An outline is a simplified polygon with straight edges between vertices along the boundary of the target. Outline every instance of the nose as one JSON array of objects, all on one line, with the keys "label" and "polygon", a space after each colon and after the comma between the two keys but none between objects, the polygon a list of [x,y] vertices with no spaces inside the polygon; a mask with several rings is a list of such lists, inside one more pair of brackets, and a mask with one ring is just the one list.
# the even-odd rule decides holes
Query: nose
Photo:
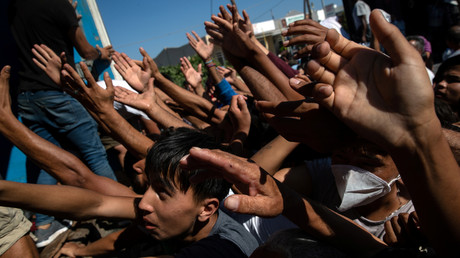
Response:
[{"label": "nose", "polygon": [[139,203],[139,209],[145,213],[152,213],[154,210],[152,203],[151,193],[152,191],[151,187],[149,187],[143,196],[140,202]]},{"label": "nose", "polygon": [[447,82],[444,80],[441,81],[435,84],[435,91],[444,92],[445,92],[445,91],[447,88]]}]

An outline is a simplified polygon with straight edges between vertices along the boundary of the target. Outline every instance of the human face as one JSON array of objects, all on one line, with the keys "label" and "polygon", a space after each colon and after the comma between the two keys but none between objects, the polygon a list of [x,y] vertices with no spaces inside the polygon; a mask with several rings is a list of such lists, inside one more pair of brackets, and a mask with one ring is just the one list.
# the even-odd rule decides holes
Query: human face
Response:
[{"label": "human face", "polygon": [[379,151],[374,151],[373,146],[367,146],[366,151],[361,148],[345,148],[335,151],[332,156],[332,164],[341,164],[350,165],[364,169],[370,172],[388,182],[397,177],[399,173],[390,155],[384,155],[379,153]]},{"label": "human face", "polygon": [[142,216],[145,227],[156,240],[163,240],[173,238],[179,238],[183,240],[188,240],[192,238],[194,226],[198,216],[202,210],[202,206],[198,205],[193,197],[193,191],[190,187],[185,193],[176,188],[171,190],[155,184],[151,184],[145,193],[139,204],[139,207],[142,212]]},{"label": "human face", "polygon": [[435,95],[438,98],[442,99],[447,102],[450,106],[458,107],[460,103],[460,65],[456,65],[458,66],[454,66],[442,74],[442,78],[439,79],[435,78],[436,81],[434,89]]}]

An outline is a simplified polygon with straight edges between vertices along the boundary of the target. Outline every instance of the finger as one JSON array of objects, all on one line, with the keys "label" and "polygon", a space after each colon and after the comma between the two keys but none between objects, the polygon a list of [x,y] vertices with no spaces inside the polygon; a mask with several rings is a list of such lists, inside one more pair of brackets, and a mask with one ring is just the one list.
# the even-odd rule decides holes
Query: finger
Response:
[{"label": "finger", "polygon": [[228,20],[226,21],[231,22],[232,19],[230,15],[224,7],[225,6],[220,5],[222,6],[219,6],[220,14],[221,14],[223,19]]},{"label": "finger", "polygon": [[244,11],[243,9],[242,13],[244,18],[244,22],[247,24],[251,23],[250,18],[245,9]]},{"label": "finger", "polygon": [[211,17],[211,18],[216,24],[220,26],[220,28],[222,28],[228,31],[232,30],[233,25],[229,22],[221,18],[214,16]]},{"label": "finger", "polygon": [[56,54],[54,51],[44,44],[41,44],[40,47],[52,58],[57,55]]},{"label": "finger", "polygon": [[237,104],[238,104],[238,108],[243,112],[248,112],[248,109],[247,104],[244,98],[244,96],[240,95],[238,95]]},{"label": "finger", "polygon": [[[46,69],[46,68],[41,62],[34,58],[32,58],[33,61],[40,69],[45,71]],[[31,51],[34,52],[34,50]]]},{"label": "finger", "polygon": [[122,56],[130,67],[133,67],[137,66],[133,61],[126,53],[123,53],[121,54]]},{"label": "finger", "polygon": [[11,66],[7,65],[3,67],[0,73],[0,77],[1,91],[2,96],[6,96],[7,94],[9,97],[9,82],[11,70]]},{"label": "finger", "polygon": [[237,105],[238,99],[237,101],[238,95],[233,95],[235,96],[232,96],[230,104],[230,109],[233,110],[237,109],[238,107],[238,103]]},{"label": "finger", "polygon": [[[48,63],[48,62],[41,53],[40,53],[34,48],[32,48],[32,52],[37,59],[39,60],[42,65],[42,66]],[[39,67],[43,70],[46,70],[41,67]]]},{"label": "finger", "polygon": [[[71,90],[75,90],[86,89],[87,87],[80,76],[79,75],[73,68],[73,67],[68,64],[65,64],[63,68],[62,74],[68,84],[66,85],[70,86]],[[79,88],[74,88],[77,87]]]},{"label": "finger", "polygon": [[[416,53],[416,49],[409,43],[401,33],[397,27],[386,21],[379,9],[372,11],[370,18],[370,23],[374,34],[378,40],[383,46],[386,50],[391,58],[395,66],[401,63],[414,63],[415,60],[418,64],[420,58],[420,54]],[[418,59],[414,60],[415,55]],[[413,53],[412,55],[408,53]]]},{"label": "finger", "polygon": [[186,36],[189,41],[189,43],[192,47],[196,46],[197,42],[196,40],[191,34],[187,33],[186,32]]},{"label": "finger", "polygon": [[[222,42],[223,38],[223,34],[215,30],[210,29],[206,28],[205,29],[206,31],[209,36],[211,36],[214,42]],[[220,45],[219,43],[216,44]]]},{"label": "finger", "polygon": [[334,52],[332,51],[328,42],[323,42],[314,46],[312,53],[313,58],[320,63],[326,67],[326,68],[334,73],[337,73],[348,61],[348,60],[338,55]]},{"label": "finger", "polygon": [[391,225],[393,229],[394,233],[399,241],[400,238],[402,229],[400,224],[398,222],[398,216],[397,216],[390,218]]},{"label": "finger", "polygon": [[201,39],[198,34],[194,31],[192,29],[192,32],[195,37],[198,43],[199,41],[200,43]]},{"label": "finger", "polygon": [[[106,91],[107,91],[113,95],[114,93],[114,87],[112,81],[108,72],[104,72],[104,76],[103,74],[104,81],[106,85]],[[93,78],[94,83],[97,85],[95,81],[94,80]]]},{"label": "finger", "polygon": [[66,52],[61,52],[60,57],[62,65],[66,64],[67,62],[67,57],[65,53]]},{"label": "finger", "polygon": [[298,58],[307,57],[309,56],[314,46],[312,45],[308,45],[298,51],[296,55],[294,55],[294,58]]},{"label": "finger", "polygon": [[339,55],[349,60],[350,59],[354,56],[356,52],[363,49],[367,49],[369,50],[370,49],[366,47],[349,40],[344,37],[335,30],[334,29],[330,29],[329,31],[328,29],[326,36],[326,40],[330,45],[333,50]]},{"label": "finger", "polygon": [[124,79],[126,75],[124,68],[123,70],[116,62],[114,57],[115,64],[114,65],[114,66],[117,71],[121,74]]},{"label": "finger", "polygon": [[313,61],[308,62],[306,71],[309,76],[314,80],[323,83],[332,85],[335,79],[335,74],[328,70],[322,65],[315,60],[311,60]]},{"label": "finger", "polygon": [[203,74],[202,71],[202,65],[203,64],[199,63],[197,69],[198,67],[198,72],[201,76]]},{"label": "finger", "polygon": [[52,59],[52,55],[53,56],[57,55],[50,49],[49,48],[50,52],[50,53],[43,48],[44,44],[39,45],[41,46],[35,44],[34,47],[42,56],[48,60]]},{"label": "finger", "polygon": [[187,65],[188,69],[193,68],[193,67],[188,58],[184,57],[185,64]]},{"label": "finger", "polygon": [[[282,210],[282,203],[272,203],[276,201],[269,197],[259,196],[251,196],[239,194],[235,194],[228,197],[224,202],[224,206],[228,209],[234,212],[245,214],[249,214],[264,217],[272,217],[280,214]],[[270,209],[266,208],[270,206]]]},{"label": "finger", "polygon": [[[88,84],[87,83],[88,88],[90,88],[96,86],[97,86],[97,84],[89,69],[84,62],[79,62],[80,66],[86,79]],[[85,91],[86,93],[86,90]]]},{"label": "finger", "polygon": [[397,239],[392,227],[391,221],[386,221],[384,224],[385,234],[383,239],[385,243],[389,244],[387,245],[392,245],[396,243],[397,241]]},{"label": "finger", "polygon": [[305,100],[301,100],[297,101],[288,101],[276,103],[272,102],[264,101],[257,101],[256,104],[257,109],[262,112],[271,114],[282,117],[283,116],[295,117],[299,117],[310,110],[318,108],[318,103],[309,102],[305,102]]}]

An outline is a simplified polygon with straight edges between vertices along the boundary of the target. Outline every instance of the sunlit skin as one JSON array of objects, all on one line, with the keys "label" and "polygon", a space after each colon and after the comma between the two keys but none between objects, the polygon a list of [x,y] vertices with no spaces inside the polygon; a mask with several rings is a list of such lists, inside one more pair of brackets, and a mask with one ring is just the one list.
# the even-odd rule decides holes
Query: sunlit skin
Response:
[{"label": "sunlit skin", "polygon": [[187,242],[195,242],[208,236],[217,219],[217,213],[215,213],[219,205],[218,198],[207,198],[202,201],[198,201],[194,198],[193,189],[191,188],[184,192],[174,186],[172,189],[166,188],[160,184],[153,182],[148,188],[139,204],[139,207],[144,227],[155,239],[161,240],[165,240],[173,238]]},{"label": "sunlit skin", "polygon": [[460,65],[456,65],[445,71],[441,76],[441,78],[435,78],[434,91],[436,97],[441,99],[447,102],[452,107],[457,111],[460,103]]}]

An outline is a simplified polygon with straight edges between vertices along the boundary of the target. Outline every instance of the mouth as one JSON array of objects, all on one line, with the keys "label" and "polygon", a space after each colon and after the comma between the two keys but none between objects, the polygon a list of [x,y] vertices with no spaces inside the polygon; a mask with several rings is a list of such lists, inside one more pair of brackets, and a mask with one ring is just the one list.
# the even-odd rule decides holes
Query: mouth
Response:
[{"label": "mouth", "polygon": [[144,217],[143,220],[143,224],[146,229],[150,231],[153,230],[157,229],[157,225],[154,224],[149,221],[148,218]]}]

